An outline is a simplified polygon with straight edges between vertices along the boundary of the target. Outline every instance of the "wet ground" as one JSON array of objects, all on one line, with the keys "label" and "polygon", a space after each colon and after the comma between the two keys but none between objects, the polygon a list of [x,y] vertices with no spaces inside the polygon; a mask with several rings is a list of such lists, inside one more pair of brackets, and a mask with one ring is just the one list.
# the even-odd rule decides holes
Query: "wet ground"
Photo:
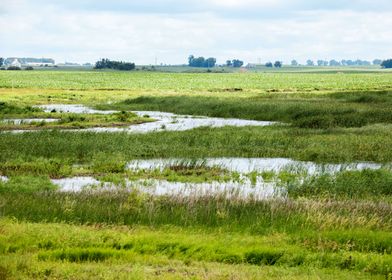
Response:
[{"label": "wet ground", "polygon": [[[83,131],[102,132],[118,132],[141,133],[146,133],[160,131],[182,131],[189,130],[200,127],[212,127],[235,126],[239,127],[248,126],[267,126],[275,124],[275,122],[257,121],[237,119],[231,119],[215,118],[199,116],[179,115],[171,113],[151,111],[134,111],[134,113],[141,117],[149,117],[156,120],[155,122],[144,123],[127,127],[99,128],[95,128],[83,129]],[[55,105],[43,105],[38,107],[49,113],[52,112],[63,112],[79,114],[83,113],[88,114],[109,114],[118,113],[118,111],[105,111],[92,109],[81,105],[53,104]]]},{"label": "wet ground", "polygon": [[260,176],[255,182],[251,182],[248,178],[242,178],[238,181],[221,182],[201,183],[170,182],[165,180],[158,180],[152,179],[131,181],[127,179],[122,187],[109,182],[101,182],[92,177],[75,177],[73,178],[55,179],[51,182],[59,187],[60,191],[69,192],[79,192],[84,190],[99,191],[113,191],[121,189],[124,190],[136,190],[140,192],[156,196],[164,196],[162,195],[187,197],[188,196],[196,197],[199,196],[215,196],[220,195],[229,198],[238,198],[245,199],[252,198],[258,200],[282,196],[284,191],[276,187],[274,183],[264,182]]},{"label": "wet ground", "polygon": [[60,121],[58,120],[60,119],[46,118],[32,118],[30,119],[6,119],[0,120],[1,123],[3,123],[17,125],[27,124],[38,123],[52,123]]},{"label": "wet ground", "polygon": [[0,176],[0,182],[7,182],[9,180],[8,177],[2,176]]},{"label": "wet ground", "polygon": [[[318,164],[311,162],[305,162],[284,158],[208,158],[197,160],[192,164],[201,164],[208,167],[218,167],[233,172],[244,173],[259,172],[275,172],[275,173],[283,171],[298,172],[305,172],[310,175],[320,173],[333,173],[343,171],[373,169],[380,169],[384,165],[373,163],[368,163],[364,162],[360,163],[334,164]],[[162,170],[167,167],[185,164],[193,160],[175,159],[151,159],[149,160],[135,160],[130,162],[127,167],[130,170],[153,170],[158,169]]]},{"label": "wet ground", "polygon": [[[252,181],[248,175],[252,172],[262,173],[265,172],[271,172],[278,173],[284,171],[309,175],[314,175],[326,173],[332,174],[337,172],[353,170],[376,169],[387,167],[380,164],[370,163],[330,164],[318,164],[310,162],[303,162],[282,158],[209,158],[198,160],[172,159],[133,160],[127,165],[127,169],[133,171],[162,170],[169,167],[177,166],[192,169],[192,166],[215,167],[229,171],[239,173],[239,177],[230,181],[224,182],[187,183],[153,179],[130,180],[126,179],[123,184],[117,184],[101,181],[93,177],[77,177],[57,179],[52,179],[51,182],[64,192],[97,191],[136,190],[142,193],[158,196],[166,195],[173,196],[215,196],[220,195],[228,198],[253,199],[259,200],[271,198],[281,198],[286,196],[286,190],[275,181],[265,181],[262,176],[258,175]],[[8,177],[0,176],[0,181],[7,181]]]},{"label": "wet ground", "polygon": [[[152,179],[144,180],[125,180],[122,186],[107,182],[102,182],[92,177],[80,177],[57,179],[53,179],[52,183],[59,187],[60,191],[69,192],[78,192],[84,190],[115,190],[119,188],[130,190],[136,189],[141,192],[153,195],[194,196],[217,195],[224,195],[230,197],[262,199],[285,196],[285,190],[277,186],[276,182],[265,182],[262,177],[258,175],[252,182],[246,175],[253,172],[259,173],[268,172],[278,173],[284,171],[295,173],[303,173],[309,175],[325,173],[330,174],[343,171],[371,169],[379,169],[384,166],[380,164],[362,162],[358,163],[338,164],[318,164],[311,162],[305,162],[284,158],[209,158],[200,160],[176,159],[161,159],[135,160],[128,163],[127,169],[132,171],[149,170],[162,170],[171,166],[185,166],[194,164],[206,167],[215,167],[240,174],[240,178],[236,181],[203,183],[194,183],[172,182]],[[123,128],[96,128],[84,129],[75,131],[111,132],[147,133],[158,131],[182,131],[200,127],[247,126],[264,126],[276,124],[272,122],[255,121],[247,120],[214,118],[198,116],[178,115],[171,113],[147,111],[136,111],[137,116],[153,118],[155,122],[144,123]],[[50,105],[36,106],[47,112],[85,114],[110,114],[117,113],[117,111],[104,111],[92,109],[81,105],[74,105],[56,104]],[[20,124],[36,122],[55,122],[59,119],[16,119],[2,120],[16,124]],[[8,177],[0,176],[0,181],[7,181]]]}]

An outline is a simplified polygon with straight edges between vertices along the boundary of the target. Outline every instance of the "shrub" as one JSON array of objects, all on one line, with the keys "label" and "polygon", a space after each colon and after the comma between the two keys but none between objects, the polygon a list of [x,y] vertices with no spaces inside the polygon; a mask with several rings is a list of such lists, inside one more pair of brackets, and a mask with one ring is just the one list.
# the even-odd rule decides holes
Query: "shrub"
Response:
[{"label": "shrub", "polygon": [[6,69],[9,70],[23,70],[19,67],[15,66],[10,66]]},{"label": "shrub", "polygon": [[133,70],[135,69],[135,65],[134,63],[118,61],[112,61],[108,59],[103,59],[101,60],[96,62],[94,69],[111,69],[127,71]]},{"label": "shrub", "polygon": [[255,251],[247,252],[245,255],[245,259],[246,263],[252,264],[255,265],[273,265],[282,257],[284,253],[280,251],[268,250],[264,250],[266,251]]},{"label": "shrub", "polygon": [[33,70],[35,69],[31,66],[29,66],[24,69],[30,71]]}]

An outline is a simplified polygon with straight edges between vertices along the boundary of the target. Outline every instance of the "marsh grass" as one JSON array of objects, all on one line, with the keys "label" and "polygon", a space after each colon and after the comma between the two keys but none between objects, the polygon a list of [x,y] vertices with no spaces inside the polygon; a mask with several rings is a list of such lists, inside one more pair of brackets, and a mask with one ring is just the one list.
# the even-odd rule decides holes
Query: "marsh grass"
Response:
[{"label": "marsh grass", "polygon": [[[79,114],[58,112],[54,111],[49,113],[43,112],[41,109],[28,106],[19,106],[1,102],[0,105],[0,130],[27,130],[31,129],[35,130],[40,129],[75,129],[97,127],[109,127],[128,126],[130,125],[153,121],[152,119],[144,117],[139,117],[134,113],[122,111],[117,113],[109,114]],[[1,122],[1,119],[11,119],[14,118],[20,119],[31,118],[31,119],[38,118],[59,119],[55,122],[47,122],[41,121],[25,123],[15,124],[11,122]]]},{"label": "marsh grass", "polygon": [[392,123],[391,104],[392,100],[390,92],[377,92],[367,93],[358,92],[354,93],[348,93],[346,98],[344,94],[339,93],[310,98],[282,98],[276,97],[269,98],[265,96],[245,98],[233,96],[229,98],[225,98],[213,96],[194,96],[188,95],[160,97],[144,96],[125,100],[115,104],[101,105],[97,108],[104,109],[139,110],[151,110],[176,113],[180,114],[203,115],[213,117],[236,118],[266,121],[279,121],[291,124],[296,127],[318,129],[324,129],[336,127],[359,127],[376,123]]},{"label": "marsh grass", "polygon": [[392,150],[387,147],[392,146],[392,134],[389,126],[379,126],[357,129],[339,130],[339,129],[327,131],[322,130],[294,129],[286,127],[267,127],[257,128],[253,127],[237,128],[228,127],[216,129],[204,128],[181,132],[164,132],[139,135],[133,135],[122,133],[106,133],[101,134],[91,133],[67,133],[55,131],[51,131],[23,134],[4,133],[0,135],[0,162],[12,161],[18,159],[30,161],[36,158],[58,158],[75,163],[89,163],[94,156],[102,153],[107,155],[120,154],[127,160],[142,158],[185,158],[228,157],[284,157],[299,160],[329,163],[340,162],[352,162],[361,161],[392,162]]},{"label": "marsh grass", "polygon": [[14,194],[19,194],[23,195],[27,194],[44,192],[49,191],[53,191],[58,189],[57,186],[53,185],[49,179],[49,178],[44,176],[40,177],[32,176],[18,176],[16,177],[12,177],[9,181],[5,182],[0,182],[0,195],[7,194],[11,195]]},{"label": "marsh grass", "polygon": [[[19,222],[1,219],[1,227],[5,233],[0,245],[2,255],[23,255],[27,253],[34,256],[42,263],[99,263],[104,266],[106,262],[132,262],[140,258],[145,261],[151,258],[166,258],[183,262],[189,265],[196,262],[229,264],[234,265],[248,265],[261,266],[265,269],[272,266],[281,268],[290,267],[305,267],[322,268],[365,272],[368,276],[375,275],[384,275],[390,271],[391,258],[387,250],[390,250],[389,233],[378,231],[371,235],[372,247],[365,244],[366,237],[363,232],[340,231],[342,238],[337,239],[339,231],[307,232],[297,232],[296,236],[285,233],[273,233],[261,236],[235,233],[228,234],[223,231],[194,230],[168,226],[161,228],[146,228],[138,226],[132,228],[122,227],[112,227],[99,224],[90,227],[61,224],[33,224],[26,222]],[[383,251],[382,247],[389,248]],[[9,241],[13,240],[12,246]],[[334,247],[329,246],[334,243]]]},{"label": "marsh grass", "polygon": [[[125,186],[125,178],[155,177],[177,181],[222,180],[235,175],[190,162],[177,163],[166,169],[132,173],[125,170],[126,162],[135,159],[166,158],[245,157],[283,157],[322,163],[342,163],[361,161],[392,162],[391,103],[391,73],[338,73],[334,70],[329,73],[274,73],[194,74],[91,72],[40,71],[24,72],[0,71],[0,118],[57,116],[63,120],[58,128],[67,127],[73,128],[138,121],[152,121],[147,117],[136,120],[127,110],[157,110],[193,115],[279,121],[287,124],[270,127],[218,128],[200,128],[189,131],[152,133],[146,135],[79,133],[48,131],[22,134],[0,133],[0,174],[10,176],[10,181],[0,183],[0,277],[36,279],[130,278],[193,279],[259,279],[263,278],[324,279],[383,279],[391,273],[392,210],[391,205],[391,175],[389,170],[344,172],[339,174],[301,177],[289,172],[260,174],[266,181],[278,180],[288,191],[288,198],[261,201],[221,196],[153,196],[119,187],[116,191],[95,190],[65,193],[57,191],[49,179],[85,174],[92,175],[102,180]],[[109,116],[80,115],[38,112],[31,105],[66,102],[83,104],[123,111]],[[48,128],[49,124],[35,123],[37,129]],[[247,174],[255,182],[260,173]]]},{"label": "marsh grass", "polygon": [[49,221],[60,221],[85,224],[96,223],[159,226],[167,224],[188,227],[224,228],[237,231],[245,231],[257,233],[264,233],[273,231],[284,232],[294,232],[298,230],[336,229],[345,228],[368,230],[386,229],[390,231],[392,223],[392,212],[390,204],[386,202],[375,202],[340,200],[342,201],[324,200],[275,200],[257,201],[250,199],[233,198],[229,199],[224,196],[164,196],[156,197],[134,191],[118,191],[101,192],[87,191],[76,193],[48,192],[31,192],[27,194],[11,191],[2,193],[3,205],[1,209],[3,215],[36,222]]},{"label": "marsh grass", "polygon": [[326,197],[335,198],[358,199],[370,198],[377,199],[389,198],[392,197],[392,172],[385,170],[365,170],[361,171],[348,171],[340,172],[334,175],[330,175],[326,174],[322,175],[305,177],[303,183],[285,184],[290,197]]}]

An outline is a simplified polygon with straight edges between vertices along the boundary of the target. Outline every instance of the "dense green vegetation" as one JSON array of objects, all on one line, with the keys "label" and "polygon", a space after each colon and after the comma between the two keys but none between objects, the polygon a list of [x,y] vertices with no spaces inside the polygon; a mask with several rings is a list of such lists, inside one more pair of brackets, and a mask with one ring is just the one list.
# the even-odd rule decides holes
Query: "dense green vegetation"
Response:
[{"label": "dense green vegetation", "polygon": [[[62,126],[34,125],[41,131],[21,134],[0,132],[0,175],[9,177],[8,181],[0,180],[0,278],[21,279],[89,279],[93,278],[114,279],[261,279],[383,279],[391,273],[392,261],[392,173],[389,165],[392,161],[392,113],[392,74],[386,71],[367,69],[361,71],[318,73],[290,72],[206,74],[145,73],[44,71],[0,72],[0,119],[49,117],[62,119]],[[153,179],[192,183],[239,180],[240,176],[217,167],[208,167],[193,160],[208,157],[280,157],[322,163],[376,162],[386,164],[381,170],[346,171],[333,174],[311,174],[289,171],[242,174],[254,181],[257,176],[277,183],[287,196],[262,201],[221,196],[150,196],[136,189],[121,188],[125,180]],[[155,110],[194,115],[276,121],[282,123],[267,127],[245,127],[201,128],[179,132],[166,131],[146,134],[66,132],[46,128],[63,128],[78,123],[82,127],[151,121],[145,118],[139,119],[127,110]],[[114,192],[98,189],[79,192],[60,192],[50,179],[87,175],[120,186]],[[40,112],[32,106],[49,103],[83,104],[102,109],[113,109],[125,112],[104,116]],[[176,158],[190,160],[159,170],[127,170],[126,165],[131,159]]]},{"label": "dense green vegetation", "polygon": [[124,134],[66,133],[54,131],[46,131],[22,135],[6,133],[1,134],[0,151],[0,162],[8,162],[19,159],[29,161],[39,158],[70,160],[74,163],[85,163],[91,161],[93,157],[102,153],[109,159],[120,155],[123,159],[173,157],[177,158],[234,157],[287,157],[305,161],[334,162],[372,161],[384,163],[390,162],[392,158],[392,152],[389,148],[392,144],[392,134],[389,126],[370,127],[327,131],[319,130],[292,129],[287,127],[242,128],[222,128],[218,129],[204,128],[181,132],[164,132],[141,135]]},{"label": "dense green vegetation", "polygon": [[54,89],[62,89],[129,90],[156,90],[168,93],[172,91],[184,93],[184,90],[209,91],[239,88],[247,91],[251,90],[285,92],[321,92],[325,91],[376,90],[386,90],[391,88],[392,76],[389,72],[380,71],[373,73],[363,73],[359,71],[351,73],[339,73],[335,70],[330,73],[267,73],[240,73],[210,74],[206,73],[196,75],[192,73],[188,74],[168,73],[140,72],[127,73],[117,72],[73,71],[66,72],[62,71],[0,72],[0,87],[5,88]]},{"label": "dense green vegetation", "polygon": [[307,98],[300,97],[294,98],[278,94],[272,94],[248,98],[247,99],[235,97],[223,98],[212,96],[181,96],[158,97],[144,96],[132,99],[128,99],[117,104],[99,106],[104,109],[141,110],[147,110],[168,111],[182,114],[203,115],[227,118],[233,117],[237,118],[248,119],[286,122],[298,127],[309,128],[352,127],[359,127],[375,123],[392,123],[392,91],[379,91],[377,92],[361,92],[337,93]]}]

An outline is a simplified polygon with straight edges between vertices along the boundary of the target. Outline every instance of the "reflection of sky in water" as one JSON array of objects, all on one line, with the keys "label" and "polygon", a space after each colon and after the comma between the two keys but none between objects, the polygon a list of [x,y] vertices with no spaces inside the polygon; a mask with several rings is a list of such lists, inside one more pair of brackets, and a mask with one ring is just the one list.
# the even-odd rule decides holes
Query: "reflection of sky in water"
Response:
[{"label": "reflection of sky in water", "polygon": [[7,182],[9,179],[8,178],[4,176],[0,176],[0,182]]},{"label": "reflection of sky in water", "polygon": [[[139,117],[148,116],[156,120],[155,122],[151,122],[129,126],[129,127],[117,128],[119,127],[111,128],[95,128],[83,129],[83,131],[102,132],[120,132],[141,133],[145,133],[159,131],[183,131],[205,126],[212,127],[235,126],[239,127],[248,126],[268,126],[274,124],[274,122],[256,121],[250,120],[232,119],[214,118],[197,116],[179,115],[169,113],[150,111],[134,111]],[[48,105],[38,106],[46,112],[50,112],[54,110],[57,112],[61,112],[95,114],[110,114],[118,112],[116,111],[104,111],[91,109],[82,105],[73,105],[56,104],[52,105]]]},{"label": "reflection of sky in water", "polygon": [[153,195],[192,196],[211,196],[222,195],[229,198],[242,198],[240,199],[252,198],[259,200],[269,198],[285,196],[285,190],[278,186],[276,182],[267,182],[263,180],[262,176],[257,176],[254,182],[244,175],[251,172],[279,172],[284,171],[297,172],[302,172],[309,175],[321,173],[333,173],[341,171],[350,170],[379,169],[383,165],[371,163],[333,164],[320,165],[310,162],[301,162],[283,158],[211,158],[198,161],[192,161],[181,159],[168,159],[136,160],[128,163],[128,170],[162,170],[167,167],[177,165],[182,165],[193,164],[210,167],[214,166],[234,172],[240,173],[239,179],[226,182],[194,183],[172,182],[164,180],[157,180],[153,179],[132,181],[128,180],[125,181],[125,186],[117,186],[113,183],[101,182],[91,177],[81,177],[58,179],[51,180],[55,185],[59,186],[61,191],[70,191],[93,190],[97,191],[104,190],[115,190],[119,188],[124,188],[128,190],[136,189],[141,192]]},{"label": "reflection of sky in water", "polygon": [[[241,199],[252,198],[258,200],[280,196],[283,194],[279,192],[274,183],[264,182],[260,176],[255,182],[251,182],[248,178],[243,177],[239,181],[200,183],[171,182],[164,180],[157,180],[153,179],[132,181],[126,180],[125,189],[130,191],[134,189],[147,194],[159,196],[165,195],[174,196],[213,196],[222,195],[228,198],[243,198]],[[92,177],[73,177],[75,178],[53,179],[52,183],[59,186],[60,190],[66,192],[78,192],[83,190],[102,191],[123,189],[124,186],[117,186],[113,183],[101,182]]]},{"label": "reflection of sky in water", "polygon": [[4,123],[18,125],[24,124],[39,123],[43,122],[47,123],[51,123],[59,121],[59,119],[45,118],[47,119],[38,118],[34,118],[36,119],[6,119],[0,120],[1,123]]},{"label": "reflection of sky in water", "polygon": [[[337,164],[318,164],[311,162],[304,162],[283,158],[208,158],[199,160],[200,164],[209,167],[218,167],[233,172],[245,173],[256,172],[279,172],[283,171],[298,172],[304,172],[308,174],[325,173],[333,173],[347,170],[380,169],[383,165],[372,163],[359,163]],[[172,165],[187,164],[187,160],[181,159],[152,159],[150,160],[137,160],[131,161],[128,165],[128,169],[133,170],[150,170],[159,169],[161,170]]]}]

